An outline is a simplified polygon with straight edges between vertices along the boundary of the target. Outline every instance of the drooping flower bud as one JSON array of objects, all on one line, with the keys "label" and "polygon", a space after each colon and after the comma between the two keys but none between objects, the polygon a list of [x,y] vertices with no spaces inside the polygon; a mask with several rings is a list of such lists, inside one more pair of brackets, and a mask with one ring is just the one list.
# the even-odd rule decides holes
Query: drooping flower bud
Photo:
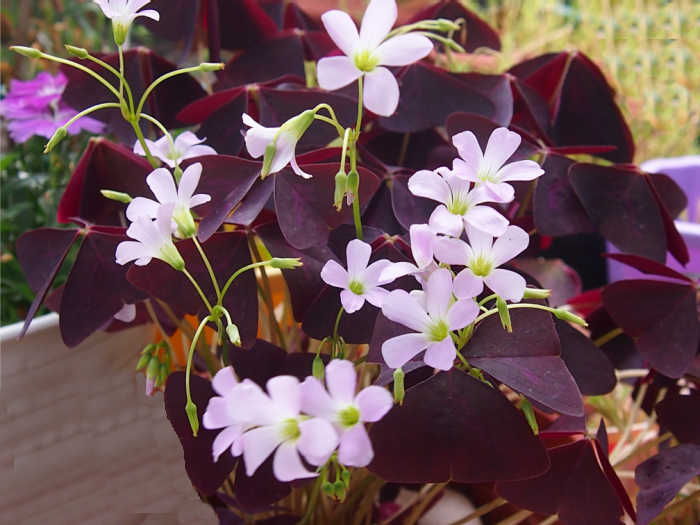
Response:
[{"label": "drooping flower bud", "polygon": [[236,324],[228,324],[226,328],[226,333],[228,337],[232,344],[239,347],[241,346],[241,340],[239,330]]},{"label": "drooping flower bud", "polygon": [[585,327],[589,325],[584,319],[573,313],[563,308],[558,308],[553,311],[553,313],[558,319],[576,324]]},{"label": "drooping flower bud", "polygon": [[192,432],[194,437],[196,437],[198,433],[199,427],[199,422],[197,414],[197,407],[192,401],[188,401],[185,407],[185,409]]},{"label": "drooping flower bud", "polygon": [[526,288],[522,299],[545,299],[551,296],[551,290],[547,289],[530,288]]},{"label": "drooping flower bud", "polygon": [[507,305],[506,301],[499,296],[497,299],[497,308],[501,323],[503,327],[507,332],[511,333],[513,332],[511,319]]},{"label": "drooping flower bud", "polygon": [[337,210],[340,211],[342,207],[342,202],[345,195],[347,191],[347,183],[348,177],[341,169],[335,176],[334,204]]},{"label": "drooping flower bud", "polygon": [[115,191],[111,190],[104,189],[99,191],[105,198],[126,204],[130,203],[133,199],[129,194],[122,192]]},{"label": "drooping flower bud", "polygon": [[212,63],[206,62],[199,65],[200,71],[205,72],[211,72],[220,70],[224,69],[225,65],[224,63]]},{"label": "drooping flower bud", "polygon": [[146,395],[151,396],[155,391],[160,373],[160,363],[159,359],[156,354],[151,356],[146,369]]},{"label": "drooping flower bud", "polygon": [[66,50],[72,55],[78,58],[83,59],[87,58],[89,55],[88,51],[84,48],[73,46],[65,43]]},{"label": "drooping flower bud", "polygon": [[401,368],[397,368],[393,373],[394,383],[393,393],[395,402],[401,405],[405,396],[405,392],[404,383],[405,374]]},{"label": "drooping flower bud", "polygon": [[10,46],[10,49],[13,51],[29,58],[41,58],[41,52],[37,49],[31,47],[21,46]]},{"label": "drooping flower bud", "polygon": [[325,370],[325,366],[319,354],[316,355],[312,363],[312,375],[321,382],[323,379]]},{"label": "drooping flower bud", "polygon": [[67,131],[65,127],[59,127],[54,133],[46,145],[44,149],[45,154],[50,152],[62,139],[66,137]]},{"label": "drooping flower bud", "polygon": [[269,265],[274,268],[283,269],[290,269],[298,267],[303,266],[303,264],[299,258],[280,258],[274,257],[269,260]]},{"label": "drooping flower bud", "polygon": [[347,198],[347,204],[350,205],[354,200],[356,196],[359,189],[359,174],[357,170],[352,170],[348,173],[347,180],[346,192]]}]

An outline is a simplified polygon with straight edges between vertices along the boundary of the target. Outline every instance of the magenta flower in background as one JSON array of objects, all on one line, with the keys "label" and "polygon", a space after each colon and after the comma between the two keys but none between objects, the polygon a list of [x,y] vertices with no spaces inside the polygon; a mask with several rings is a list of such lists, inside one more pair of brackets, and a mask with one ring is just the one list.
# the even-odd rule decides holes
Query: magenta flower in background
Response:
[{"label": "magenta flower in background", "polygon": [[[62,126],[78,113],[59,100],[67,83],[66,77],[60,72],[55,76],[43,71],[30,81],[11,80],[9,93],[0,103],[0,116],[6,119],[9,134],[13,141],[20,143],[26,142],[31,136],[36,135],[51,138],[57,129]],[[104,124],[88,117],[83,117],[69,126],[67,130],[69,134],[74,135],[84,130],[94,133],[101,133],[104,128]]]},{"label": "magenta flower in background", "polygon": [[452,238],[442,238],[435,242],[435,251],[437,259],[446,264],[466,266],[454,279],[454,294],[460,299],[478,296],[482,292],[484,283],[495,293],[504,299],[516,302],[522,299],[526,285],[525,279],[516,272],[499,268],[499,267],[525,250],[529,243],[529,235],[521,228],[511,225],[504,234],[495,240],[491,235],[475,228],[467,227],[468,244],[461,240]]},{"label": "magenta flower in background", "polygon": [[384,388],[377,386],[368,386],[355,395],[357,376],[353,363],[346,360],[334,359],[325,367],[325,380],[328,390],[326,390],[321,382],[312,376],[307,377],[301,385],[302,399],[302,409],[305,413],[326,419],[332,423],[340,438],[338,456],[340,463],[347,466],[364,467],[370,463],[374,455],[372,446],[363,423],[379,421],[391,408],[394,402],[391,394]]},{"label": "magenta flower in background", "polygon": [[381,278],[382,271],[392,264],[389,260],[383,259],[368,265],[372,250],[370,245],[358,239],[354,239],[348,243],[346,248],[347,270],[334,260],[329,260],[321,270],[321,277],[327,284],[342,289],[340,296],[341,302],[346,312],[353,313],[361,309],[367,299],[374,306],[381,308],[383,299],[389,292],[379,286],[393,282],[394,277]]},{"label": "magenta flower in background", "polygon": [[456,349],[450,332],[463,328],[475,320],[480,309],[472,297],[453,301],[453,281],[449,270],[442,268],[434,271],[430,276],[424,287],[424,291],[414,291],[409,294],[403,290],[394,290],[385,298],[382,311],[386,318],[415,330],[415,333],[410,333],[391,338],[382,344],[382,355],[387,364],[393,368],[399,368],[422,351],[427,349],[423,361],[428,365],[441,370],[451,370],[456,354]]},{"label": "magenta flower in background", "polygon": [[437,233],[442,233],[457,237],[461,234],[464,226],[468,224],[485,231],[495,236],[503,234],[508,224],[507,219],[494,209],[481,204],[495,200],[488,189],[480,184],[472,188],[472,184],[469,180],[459,177],[446,168],[439,168],[435,171],[421,170],[415,173],[408,181],[408,186],[411,193],[417,196],[431,199],[441,203],[432,213],[429,219],[430,226]]},{"label": "magenta flower in background", "polygon": [[399,86],[392,73],[385,66],[406,66],[427,56],[433,48],[432,42],[425,36],[415,33],[408,33],[386,39],[397,18],[397,8],[395,0],[371,0],[364,14],[359,34],[356,25],[348,14],[339,10],[332,10],[322,14],[322,22],[332,40],[345,55],[322,58],[317,64],[317,74],[320,87],[327,90],[336,90],[342,88],[364,75],[363,105],[377,115],[389,116],[395,112],[399,98]]},{"label": "magenta flower in background", "polygon": [[514,197],[514,188],[507,182],[514,181],[529,181],[541,176],[544,172],[536,162],[529,160],[523,160],[510,163],[506,163],[521,144],[521,136],[505,127],[495,129],[491,134],[486,147],[483,153],[475,135],[470,131],[464,131],[452,137],[453,144],[457,149],[461,159],[455,159],[452,173],[456,176],[463,179],[484,185],[490,192],[494,201],[501,202],[511,202]]}]

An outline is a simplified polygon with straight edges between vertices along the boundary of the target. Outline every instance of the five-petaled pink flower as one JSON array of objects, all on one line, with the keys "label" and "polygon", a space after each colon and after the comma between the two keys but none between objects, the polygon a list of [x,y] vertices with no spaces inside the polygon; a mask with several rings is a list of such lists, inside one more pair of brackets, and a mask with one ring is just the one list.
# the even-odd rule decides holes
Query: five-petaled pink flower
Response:
[{"label": "five-petaled pink flower", "polygon": [[394,290],[385,298],[382,310],[384,315],[391,320],[413,329],[417,333],[408,333],[386,340],[382,346],[382,354],[387,364],[394,369],[400,367],[422,351],[427,349],[423,361],[428,365],[441,370],[450,370],[456,355],[456,349],[451,336],[452,331],[464,328],[476,319],[479,309],[473,298],[460,299],[455,302],[453,298],[453,282],[449,270],[442,268],[434,271],[425,283],[424,291],[414,291],[409,294],[403,290]]},{"label": "five-petaled pink flower", "polygon": [[429,54],[433,46],[428,38],[420,34],[408,33],[386,39],[397,18],[397,8],[395,0],[371,0],[364,14],[359,34],[355,24],[347,13],[337,10],[328,11],[322,15],[322,21],[329,35],[345,56],[325,57],[318,62],[317,73],[319,84],[323,89],[330,90],[340,89],[364,75],[363,103],[366,108],[380,116],[389,116],[395,112],[399,98],[398,84],[392,73],[385,66],[406,66],[421,59]]},{"label": "five-petaled pink flower", "polygon": [[213,459],[215,463],[223,452],[229,448],[233,456],[240,456],[242,452],[241,436],[245,427],[237,416],[235,390],[240,385],[231,366],[227,366],[218,371],[212,379],[212,387],[218,395],[211,397],[203,417],[203,426],[208,429],[222,429],[213,441],[212,450]]},{"label": "five-petaled pink flower", "polygon": [[343,289],[339,295],[344,309],[348,313],[353,313],[361,309],[367,299],[374,306],[381,308],[383,299],[389,292],[379,286],[393,282],[394,277],[381,278],[382,271],[392,264],[389,260],[383,259],[368,265],[372,250],[370,245],[358,239],[354,239],[348,243],[346,248],[347,270],[334,260],[329,260],[321,270],[321,277],[323,281],[332,286]]},{"label": "five-petaled pink flower", "polygon": [[516,256],[526,249],[529,243],[529,236],[524,230],[511,224],[503,235],[494,240],[492,236],[478,229],[467,227],[468,244],[461,240],[452,238],[442,238],[436,241],[435,252],[437,259],[446,264],[466,266],[456,277],[454,283],[454,294],[460,298],[474,297],[482,293],[484,283],[495,293],[503,299],[517,302],[522,299],[526,285],[525,279],[518,273],[498,267]]},{"label": "five-petaled pink flower", "polygon": [[441,203],[432,213],[429,220],[429,225],[435,232],[457,237],[461,235],[463,228],[467,224],[483,230],[495,236],[503,234],[508,224],[507,219],[494,209],[481,204],[494,200],[488,189],[482,185],[476,185],[472,188],[472,183],[456,175],[446,168],[439,168],[435,171],[421,170],[417,172],[409,179],[408,184],[409,189],[414,195],[431,199]]},{"label": "five-petaled pink flower", "polygon": [[470,131],[464,131],[452,137],[453,144],[457,149],[461,159],[455,159],[452,173],[456,176],[472,182],[483,184],[489,191],[496,202],[511,202],[514,197],[514,190],[508,181],[527,181],[535,179],[544,173],[539,164],[531,160],[523,160],[505,164],[521,144],[521,136],[503,127],[494,130],[490,136],[486,148],[483,153],[475,135]]},{"label": "five-petaled pink flower", "polygon": [[[172,146],[167,136],[162,137],[155,142],[145,138],[145,142],[151,154],[155,157],[159,159],[171,168],[173,168],[183,160],[200,156],[209,155],[216,155],[217,153],[212,147],[202,144],[206,139],[200,139],[193,133],[188,130],[175,137]],[[145,152],[139,140],[137,140],[134,145],[133,151],[137,154],[145,156]]]},{"label": "five-petaled pink flower", "polygon": [[340,437],[338,452],[338,459],[340,463],[347,466],[362,467],[368,465],[373,457],[373,449],[363,423],[379,421],[391,408],[394,403],[391,394],[384,388],[377,386],[368,386],[355,395],[357,376],[352,362],[346,360],[334,359],[325,367],[325,379],[328,391],[324,388],[322,383],[314,377],[308,376],[301,385],[303,411],[311,415],[321,417],[332,422]]}]

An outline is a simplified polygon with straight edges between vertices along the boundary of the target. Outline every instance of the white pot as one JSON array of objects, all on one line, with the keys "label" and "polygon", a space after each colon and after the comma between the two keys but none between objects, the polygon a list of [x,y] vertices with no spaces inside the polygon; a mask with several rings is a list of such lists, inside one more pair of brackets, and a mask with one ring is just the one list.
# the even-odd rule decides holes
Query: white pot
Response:
[{"label": "white pot", "polygon": [[22,341],[17,341],[21,323],[0,328],[0,513],[5,523],[68,525],[144,523],[153,524],[194,523],[218,523],[213,512],[198,499],[185,473],[181,446],[164,413],[162,393],[146,398],[144,375],[134,371],[139,352],[153,337],[152,326],[143,326],[117,333],[96,333],[76,348],[68,349],[61,341],[56,313],[36,318]]}]

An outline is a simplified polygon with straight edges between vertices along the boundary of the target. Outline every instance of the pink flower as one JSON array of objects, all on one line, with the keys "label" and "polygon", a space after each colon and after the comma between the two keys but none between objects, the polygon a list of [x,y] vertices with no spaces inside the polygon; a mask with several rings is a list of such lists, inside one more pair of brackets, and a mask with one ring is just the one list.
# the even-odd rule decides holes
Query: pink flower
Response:
[{"label": "pink flower", "polygon": [[177,187],[171,173],[165,168],[158,168],[147,176],[146,181],[158,201],[142,197],[136,197],[127,205],[126,216],[131,221],[135,221],[142,217],[155,218],[159,210],[165,205],[172,204],[173,232],[182,238],[188,238],[196,233],[196,227],[190,211],[193,208],[210,201],[212,196],[205,194],[194,194],[200,179],[202,168],[202,163],[194,163],[185,169]]},{"label": "pink flower", "polygon": [[321,270],[321,277],[327,284],[342,289],[340,296],[341,302],[346,312],[353,313],[361,309],[367,299],[374,306],[381,308],[383,299],[389,292],[379,286],[390,283],[394,278],[380,278],[382,271],[393,263],[385,259],[380,260],[368,265],[372,250],[370,245],[358,239],[354,239],[348,243],[346,248],[347,270],[334,260],[329,260]]},{"label": "pink flower", "polygon": [[143,7],[148,4],[151,0],[93,0],[100,8],[105,16],[112,20],[113,31],[115,42],[119,47],[124,43],[130,27],[136,17],[146,17],[159,22],[159,13],[154,10],[148,10],[138,11]]},{"label": "pink flower", "polygon": [[[200,156],[218,154],[212,147],[201,144],[207,139],[200,139],[193,133],[189,131],[185,131],[176,137],[174,141],[174,149],[171,145],[166,135],[155,141],[145,140],[147,146],[152,155],[159,159],[171,168],[173,168],[183,160]],[[134,145],[133,151],[137,154],[145,156],[145,152],[138,139]]]},{"label": "pink flower", "polygon": [[451,336],[451,332],[465,327],[475,320],[479,311],[478,305],[472,298],[460,299],[453,302],[453,282],[449,270],[443,268],[433,271],[424,287],[424,292],[414,291],[409,294],[402,290],[394,290],[385,299],[382,311],[387,318],[417,331],[389,339],[382,344],[382,354],[387,364],[394,369],[400,367],[422,351],[427,349],[424,358],[424,363],[441,370],[450,370],[456,355],[456,349]]},{"label": "pink flower", "polygon": [[378,386],[368,386],[355,395],[357,377],[352,361],[334,359],[325,367],[325,378],[328,391],[323,387],[322,383],[313,377],[307,377],[301,385],[303,411],[311,415],[323,418],[331,422],[340,436],[338,459],[340,463],[347,466],[362,467],[368,465],[373,457],[373,449],[363,423],[379,421],[391,408],[394,403],[391,394],[385,389]]},{"label": "pink flower", "polygon": [[214,440],[212,447],[213,460],[216,462],[220,456],[225,450],[229,449],[234,457],[242,454],[242,446],[241,437],[245,426],[236,415],[236,399],[235,390],[240,385],[231,366],[218,370],[213,378],[212,387],[218,395],[210,399],[203,417],[203,426],[208,429],[223,429]]},{"label": "pink flower", "polygon": [[436,171],[422,170],[417,172],[409,179],[408,184],[409,189],[414,195],[431,199],[441,203],[432,213],[429,220],[430,227],[436,232],[458,237],[462,232],[464,225],[468,224],[497,236],[503,234],[509,222],[493,208],[481,204],[494,200],[489,191],[484,186],[478,185],[470,190],[471,182],[457,176],[447,168],[440,168]]},{"label": "pink flower", "polygon": [[232,420],[244,426],[240,441],[247,476],[252,476],[263,462],[274,452],[273,465],[273,473],[279,481],[290,481],[296,479],[314,477],[317,473],[307,471],[300,459],[299,453],[311,464],[318,465],[324,464],[338,444],[338,437],[331,423],[319,417],[310,418],[301,416],[301,387],[299,382],[294,376],[276,376],[266,382],[267,394],[256,384],[249,380],[245,380],[232,390],[232,403],[235,407],[235,415]]},{"label": "pink flower", "polygon": [[528,233],[516,226],[510,225],[505,233],[494,241],[492,236],[475,228],[467,227],[468,244],[458,239],[450,238],[441,238],[436,242],[435,249],[437,259],[446,264],[467,266],[455,277],[454,290],[456,296],[461,299],[475,297],[482,292],[484,283],[495,293],[504,299],[516,302],[521,300],[526,286],[525,278],[515,272],[498,268],[507,261],[515,257],[527,248],[529,241]]},{"label": "pink flower", "polygon": [[434,258],[434,244],[436,236],[430,226],[425,224],[412,224],[409,230],[411,248],[413,257],[416,263],[404,262],[393,263],[384,268],[380,276],[380,280],[392,281],[400,277],[407,275],[413,275],[421,284],[425,282],[433,271],[438,268]]},{"label": "pink flower", "polygon": [[475,136],[471,131],[464,131],[452,137],[453,143],[457,149],[461,159],[455,159],[452,173],[456,176],[469,181],[482,184],[489,190],[493,199],[499,202],[511,202],[514,197],[514,190],[508,181],[529,181],[541,176],[544,172],[536,162],[529,160],[524,160],[505,164],[517,149],[521,141],[520,135],[502,127],[494,130],[489,138],[486,149],[483,153]]},{"label": "pink flower", "polygon": [[328,11],[322,15],[322,21],[330,37],[345,55],[323,58],[318,62],[317,73],[319,84],[323,89],[330,90],[340,89],[364,75],[364,84],[363,103],[366,108],[380,116],[389,116],[395,112],[399,98],[398,84],[392,73],[385,66],[405,66],[417,61],[428,55],[433,47],[429,39],[423,35],[412,33],[386,38],[397,18],[397,8],[395,0],[371,0],[364,14],[359,34],[355,24],[347,13],[337,10]]}]

